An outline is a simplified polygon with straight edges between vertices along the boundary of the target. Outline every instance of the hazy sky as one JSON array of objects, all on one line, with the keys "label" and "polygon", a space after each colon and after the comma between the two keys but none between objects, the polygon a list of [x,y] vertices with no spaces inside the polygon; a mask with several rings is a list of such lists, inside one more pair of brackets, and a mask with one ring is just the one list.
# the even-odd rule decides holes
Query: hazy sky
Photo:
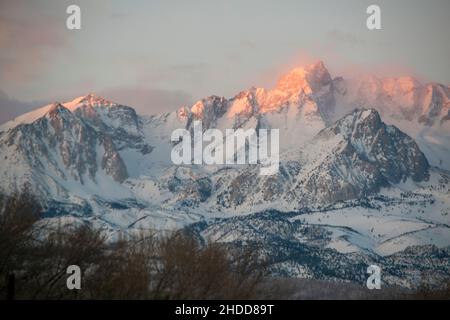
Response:
[{"label": "hazy sky", "polygon": [[[389,76],[412,74],[425,81],[435,81],[450,85],[450,18],[450,0],[331,1],[267,0],[111,1],[80,1],[0,0],[0,117],[20,112],[36,103],[32,101],[67,100],[92,91],[120,102],[134,106],[141,112],[151,113],[172,109],[180,105],[211,94],[230,96],[250,86],[272,86],[280,74],[293,66],[305,64],[319,59],[323,60],[333,75],[351,75],[362,72],[371,72]],[[382,30],[370,31],[366,28],[366,7],[371,4],[378,4],[381,8]],[[66,9],[71,3],[81,6],[82,30],[67,30],[65,24],[67,16]]]}]

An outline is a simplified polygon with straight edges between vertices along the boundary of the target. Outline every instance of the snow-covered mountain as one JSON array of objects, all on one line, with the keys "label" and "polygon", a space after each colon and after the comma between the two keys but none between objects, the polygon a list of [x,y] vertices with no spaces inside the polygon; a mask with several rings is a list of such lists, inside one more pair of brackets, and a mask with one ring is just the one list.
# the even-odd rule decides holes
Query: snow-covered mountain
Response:
[{"label": "snow-covered mountain", "polygon": [[[439,84],[421,84],[411,77],[382,79],[367,77],[349,80],[331,76],[322,61],[312,65],[295,69],[281,77],[273,89],[250,88],[229,99],[211,96],[169,113],[150,116],[139,116],[133,108],[90,94],[65,103],[54,103],[23,115],[0,126],[1,192],[7,194],[25,189],[36,194],[46,208],[45,218],[64,217],[68,221],[90,222],[108,231],[113,239],[120,232],[135,232],[142,228],[173,229],[184,227],[196,229],[200,237],[230,243],[261,242],[275,259],[273,270],[280,274],[357,280],[366,275],[348,275],[369,261],[384,263],[416,253],[450,255],[446,247],[450,246],[450,112],[450,88]],[[170,139],[172,132],[179,128],[193,130],[194,120],[202,120],[203,128],[232,129],[280,129],[280,163],[278,175],[260,176],[258,165],[173,165],[170,155],[173,145]],[[330,262],[331,257],[348,263],[345,275],[331,266],[328,273],[314,269],[311,256]],[[414,271],[399,268],[391,271],[391,282],[412,286]],[[450,276],[449,263],[440,266],[440,277]],[[418,269],[427,268],[424,262]]]},{"label": "snow-covered mountain", "polygon": [[450,171],[450,143],[450,87],[436,83],[421,83],[413,77],[385,78],[379,78],[372,76],[365,76],[346,81],[340,78],[334,81],[340,82],[343,89],[340,94],[336,96],[338,117],[354,108],[374,108],[379,111],[385,121],[396,126],[416,140],[420,148],[426,155],[431,164]]}]

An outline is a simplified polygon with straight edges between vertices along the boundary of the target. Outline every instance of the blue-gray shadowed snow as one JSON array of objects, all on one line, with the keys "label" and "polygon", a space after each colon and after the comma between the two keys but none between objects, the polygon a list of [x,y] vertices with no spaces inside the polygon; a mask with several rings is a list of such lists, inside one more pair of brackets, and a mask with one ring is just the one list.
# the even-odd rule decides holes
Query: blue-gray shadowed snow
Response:
[{"label": "blue-gray shadowed snow", "polygon": [[[202,238],[237,244],[256,242],[263,245],[274,263],[271,268],[275,274],[359,281],[366,276],[364,268],[372,262],[381,265],[385,273],[384,282],[406,286],[420,285],[415,280],[423,273],[432,273],[436,281],[450,276],[450,224],[449,149],[450,145],[449,88],[435,83],[423,84],[411,77],[397,78],[368,77],[350,80],[331,76],[324,64],[319,62],[292,71],[281,77],[273,89],[253,88],[242,91],[230,99],[211,96],[173,112],[151,116],[141,116],[131,108],[91,94],[66,103],[54,103],[26,114],[0,126],[1,192],[9,194],[26,185],[46,206],[46,219],[63,218],[63,222],[88,222],[105,229],[113,241],[120,231],[134,233],[146,228],[163,230],[187,227],[194,229]],[[280,130],[280,166],[278,175],[260,176],[258,166],[174,166],[171,161],[171,133],[178,128],[191,129],[194,120],[202,120],[204,128],[232,129],[269,128]]]}]

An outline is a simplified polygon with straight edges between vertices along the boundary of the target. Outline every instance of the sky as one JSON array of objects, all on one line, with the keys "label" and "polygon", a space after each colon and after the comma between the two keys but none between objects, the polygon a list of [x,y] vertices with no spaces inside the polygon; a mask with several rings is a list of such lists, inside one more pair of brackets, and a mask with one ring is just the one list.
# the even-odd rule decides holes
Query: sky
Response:
[{"label": "sky", "polygon": [[[179,1],[49,0],[0,0],[0,123],[49,101],[67,101],[90,92],[94,92],[114,101],[135,107],[138,112],[148,114],[170,111],[212,94],[229,97],[251,86],[272,87],[281,74],[294,67],[322,60],[333,76],[342,75],[348,78],[365,72],[381,76],[413,75],[422,81],[433,81],[450,85],[449,0],[369,0],[309,0],[183,0]],[[381,7],[381,30],[368,30],[366,26],[366,7],[375,3]],[[66,7],[76,3],[81,9],[81,30],[67,30],[66,25]]]}]

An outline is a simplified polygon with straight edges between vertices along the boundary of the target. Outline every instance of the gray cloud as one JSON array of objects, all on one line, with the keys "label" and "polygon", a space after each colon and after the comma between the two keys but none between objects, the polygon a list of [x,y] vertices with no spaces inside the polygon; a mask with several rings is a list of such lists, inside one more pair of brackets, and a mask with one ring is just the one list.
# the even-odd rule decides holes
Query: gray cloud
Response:
[{"label": "gray cloud", "polygon": [[0,0],[0,88],[18,100],[46,99],[76,95],[105,88],[123,88],[135,86],[165,89],[175,94],[157,94],[157,110],[185,101],[178,89],[198,97],[214,94],[229,96],[244,88],[266,82],[259,76],[273,70],[278,74],[293,61],[298,61],[296,67],[305,63],[297,57],[297,51],[308,50],[317,59],[324,60],[330,69],[341,68],[334,61],[341,57],[350,62],[378,69],[380,65],[404,65],[435,81],[449,83],[449,45],[447,32],[450,20],[446,15],[450,7],[450,2],[439,0],[428,2],[418,0],[378,1],[383,11],[383,30],[375,32],[368,31],[365,24],[367,1],[349,0],[343,5],[331,0],[315,1],[286,1],[281,7],[276,0],[223,1],[219,2],[203,0],[191,2],[179,1],[145,1],[133,2],[106,0],[76,0],[82,9],[82,30],[70,31],[65,28],[66,6],[74,3],[69,0]]},{"label": "gray cloud", "polygon": [[9,97],[4,91],[0,90],[0,124],[13,119],[18,116],[22,114],[30,111],[36,108],[44,105],[49,102],[43,101],[31,101],[33,102],[22,101]]},{"label": "gray cloud", "polygon": [[17,1],[0,1],[0,8],[0,55],[0,82],[3,86],[17,83],[21,85],[25,82],[32,80],[52,62],[52,57],[65,45],[66,41],[63,33],[65,29],[55,27],[55,25],[61,24],[63,16],[57,17],[46,13],[42,8],[38,2],[32,2],[19,0]]},{"label": "gray cloud", "polygon": [[174,111],[182,105],[190,105],[194,102],[192,96],[182,91],[176,91],[138,87],[115,87],[102,90],[96,93],[106,98],[122,104],[130,106],[136,109],[137,112],[141,114],[151,114]]},{"label": "gray cloud", "polygon": [[364,40],[352,33],[343,31],[338,29],[334,29],[329,32],[328,32],[327,36],[333,41],[340,44],[344,44],[354,46],[364,44]]}]

